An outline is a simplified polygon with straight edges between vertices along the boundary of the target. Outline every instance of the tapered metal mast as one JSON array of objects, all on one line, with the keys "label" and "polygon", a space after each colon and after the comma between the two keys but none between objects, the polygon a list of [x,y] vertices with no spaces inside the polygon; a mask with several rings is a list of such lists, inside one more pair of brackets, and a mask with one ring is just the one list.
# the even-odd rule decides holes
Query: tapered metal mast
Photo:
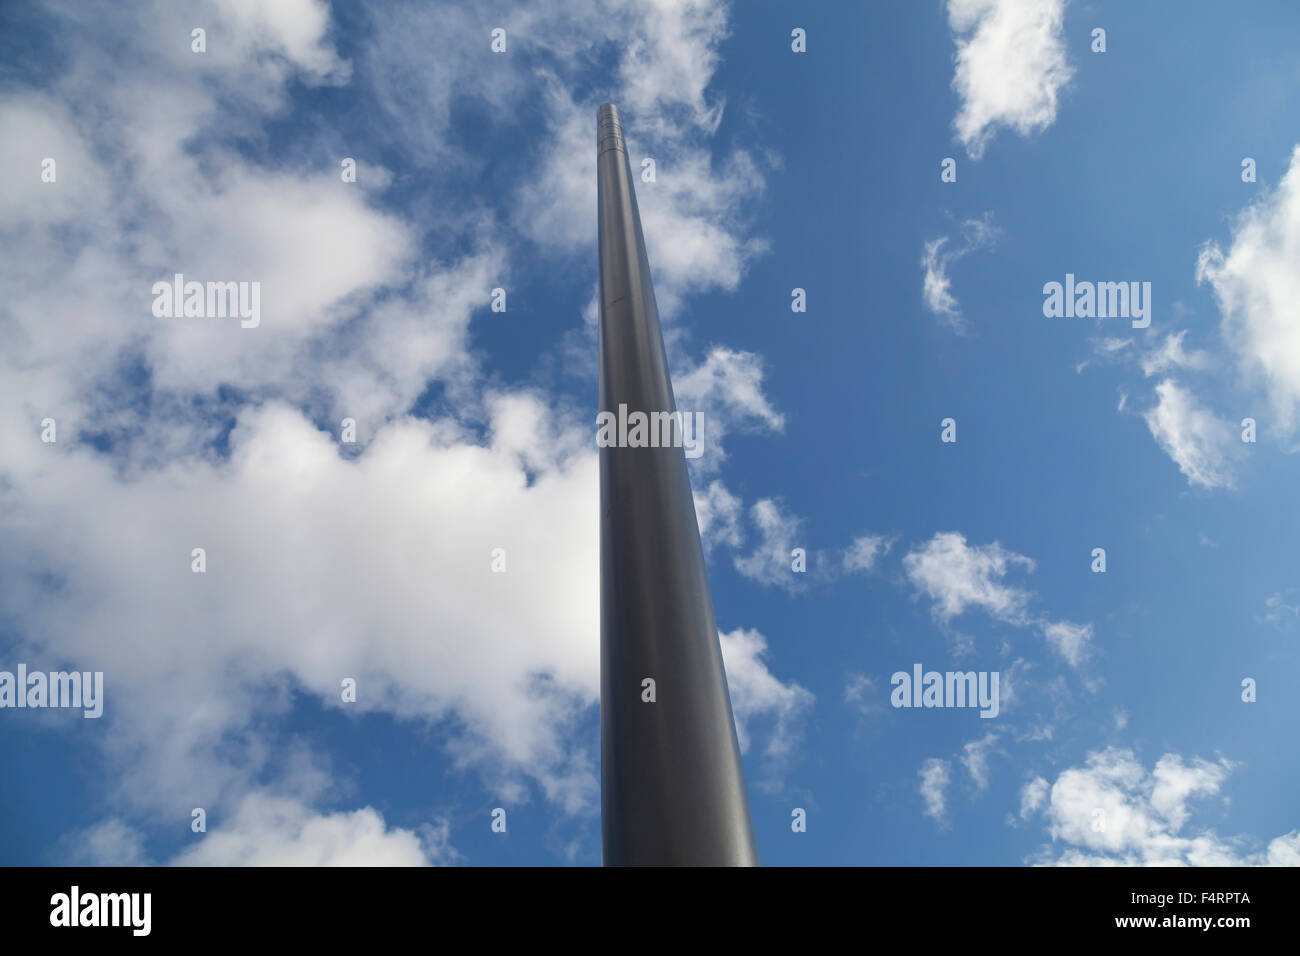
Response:
[{"label": "tapered metal mast", "polygon": [[[679,447],[601,447],[600,453],[601,501],[601,686],[603,862],[607,865],[756,865],[758,861],[737,739],[683,448]],[[620,116],[612,103],[598,109],[598,203],[600,283],[600,410],[618,415],[622,404],[628,414],[676,411]],[[654,680],[654,702],[646,701],[646,678]]]}]

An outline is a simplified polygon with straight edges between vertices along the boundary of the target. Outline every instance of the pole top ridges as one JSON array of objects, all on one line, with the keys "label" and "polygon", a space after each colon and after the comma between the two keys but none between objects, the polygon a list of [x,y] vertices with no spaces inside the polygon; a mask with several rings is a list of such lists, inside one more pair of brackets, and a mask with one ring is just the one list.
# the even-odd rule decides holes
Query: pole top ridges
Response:
[{"label": "pole top ridges", "polygon": [[612,149],[626,152],[622,123],[618,108],[611,103],[607,103],[599,106],[597,115],[598,139],[598,154],[608,149]]}]

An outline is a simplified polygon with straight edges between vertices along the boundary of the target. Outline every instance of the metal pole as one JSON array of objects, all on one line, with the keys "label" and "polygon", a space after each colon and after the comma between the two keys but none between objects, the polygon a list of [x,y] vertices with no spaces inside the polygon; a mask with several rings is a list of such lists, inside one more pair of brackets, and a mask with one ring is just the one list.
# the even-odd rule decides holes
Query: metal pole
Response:
[{"label": "metal pole", "polygon": [[[737,739],[684,454],[682,447],[601,447],[600,452],[601,510],[601,689],[603,862],[607,865],[758,865]],[[614,415],[676,411],[620,115],[611,103],[598,108],[598,203],[600,287],[600,410]],[[649,703],[646,679],[654,680],[654,701]]]}]

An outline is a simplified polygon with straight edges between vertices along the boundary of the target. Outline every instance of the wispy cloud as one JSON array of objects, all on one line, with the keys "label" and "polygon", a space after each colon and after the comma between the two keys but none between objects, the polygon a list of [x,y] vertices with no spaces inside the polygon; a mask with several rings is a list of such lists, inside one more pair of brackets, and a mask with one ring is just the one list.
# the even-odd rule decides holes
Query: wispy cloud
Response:
[{"label": "wispy cloud", "polygon": [[1295,598],[1290,597],[1294,593],[1294,589],[1288,589],[1268,596],[1265,600],[1265,612],[1260,620],[1264,622],[1280,628],[1285,628],[1295,623],[1300,617],[1300,604],[1287,603]]},{"label": "wispy cloud", "polygon": [[993,247],[999,231],[993,223],[991,213],[986,213],[979,219],[970,219],[962,223],[957,243],[950,246],[951,236],[940,237],[925,244],[921,262],[923,273],[922,297],[926,307],[954,330],[960,332],[966,328],[959,304],[951,291],[951,279],[948,272],[950,265],[974,251]]},{"label": "wispy cloud", "polygon": [[946,790],[951,781],[951,766],[948,761],[938,758],[928,758],[922,765],[918,773],[924,814],[939,823],[941,827],[947,826],[946,811]]},{"label": "wispy cloud", "polygon": [[1181,369],[1204,370],[1212,367],[1212,360],[1207,352],[1199,350],[1185,351],[1182,345],[1187,329],[1166,336],[1160,347],[1144,355],[1141,359],[1142,373],[1148,377],[1164,372]]},{"label": "wispy cloud", "polygon": [[1143,415],[1152,435],[1160,446],[1177,465],[1190,484],[1208,489],[1234,487],[1234,476],[1229,456],[1234,433],[1231,425],[1201,406],[1191,392],[1170,379],[1165,379],[1156,386],[1157,404]]}]

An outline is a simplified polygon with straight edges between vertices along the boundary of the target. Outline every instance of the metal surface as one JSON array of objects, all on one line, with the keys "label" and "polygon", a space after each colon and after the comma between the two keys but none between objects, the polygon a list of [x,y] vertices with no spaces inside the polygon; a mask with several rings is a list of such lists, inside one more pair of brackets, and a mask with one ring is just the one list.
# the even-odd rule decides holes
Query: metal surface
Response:
[{"label": "metal surface", "polygon": [[[685,458],[682,447],[602,447],[600,451],[601,511],[601,686],[603,862],[607,865],[758,865],[741,762]],[[598,110],[598,202],[600,281],[600,410],[617,414],[621,403],[631,412],[672,412],[676,409],[618,109],[607,103]],[[656,701],[643,701],[643,679],[655,680]]]}]

